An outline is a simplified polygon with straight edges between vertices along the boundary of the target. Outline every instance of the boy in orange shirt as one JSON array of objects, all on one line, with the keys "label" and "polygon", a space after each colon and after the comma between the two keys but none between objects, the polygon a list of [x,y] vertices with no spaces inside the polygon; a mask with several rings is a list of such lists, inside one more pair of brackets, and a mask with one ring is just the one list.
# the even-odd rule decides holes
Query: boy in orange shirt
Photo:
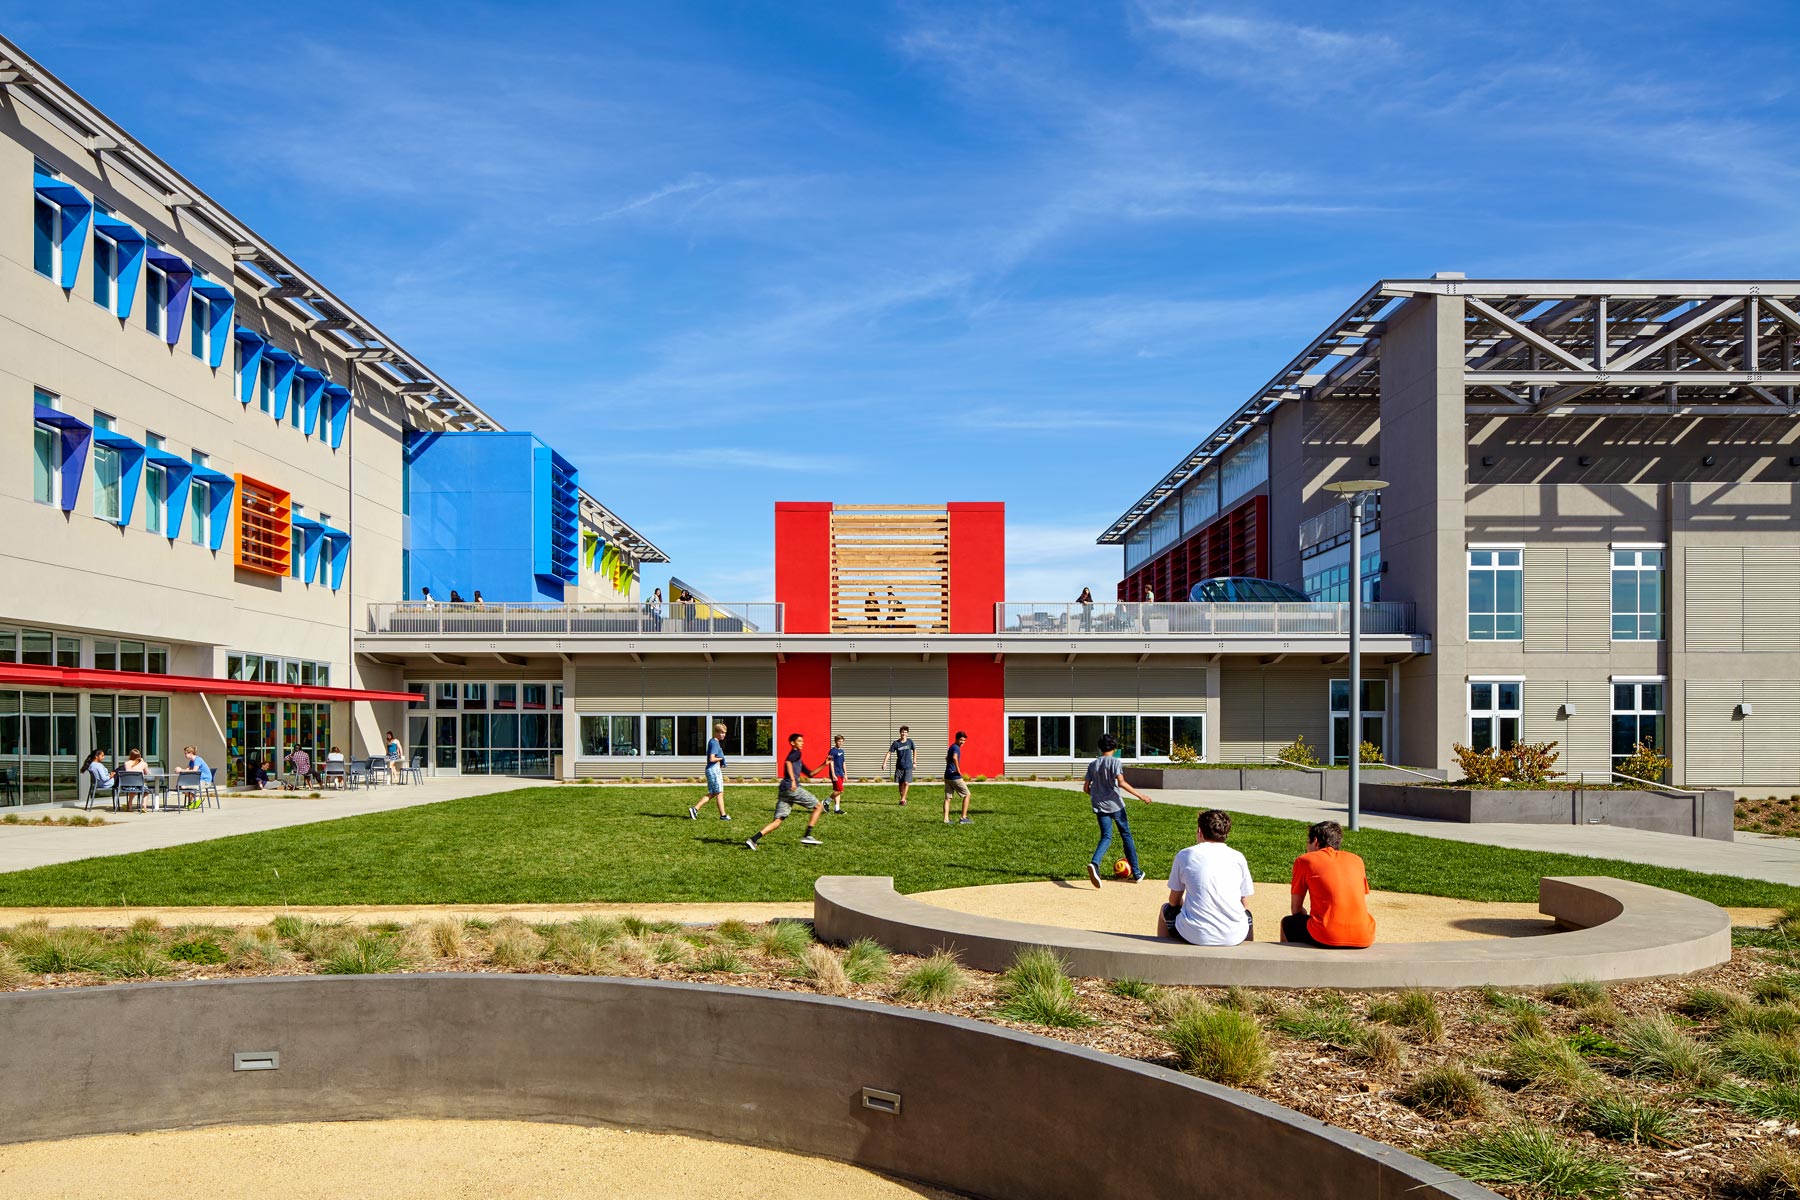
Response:
[{"label": "boy in orange shirt", "polygon": [[[1291,914],[1281,921],[1281,941],[1331,948],[1367,948],[1375,939],[1375,923],[1365,900],[1369,887],[1363,861],[1358,855],[1341,850],[1342,828],[1337,822],[1323,821],[1308,827],[1308,852],[1294,861],[1291,889]],[[1311,915],[1306,908],[1310,897]]]}]

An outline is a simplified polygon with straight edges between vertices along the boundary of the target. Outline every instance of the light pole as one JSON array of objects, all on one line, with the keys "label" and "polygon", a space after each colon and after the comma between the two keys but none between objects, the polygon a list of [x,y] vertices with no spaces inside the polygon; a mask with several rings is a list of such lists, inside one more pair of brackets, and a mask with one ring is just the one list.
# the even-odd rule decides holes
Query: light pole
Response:
[{"label": "light pole", "polygon": [[1360,809],[1361,684],[1360,658],[1362,623],[1362,532],[1365,502],[1369,496],[1388,486],[1386,481],[1375,479],[1354,479],[1325,484],[1325,490],[1343,495],[1349,505],[1351,522],[1349,596],[1349,681],[1347,749],[1348,829],[1355,832],[1359,827]]}]

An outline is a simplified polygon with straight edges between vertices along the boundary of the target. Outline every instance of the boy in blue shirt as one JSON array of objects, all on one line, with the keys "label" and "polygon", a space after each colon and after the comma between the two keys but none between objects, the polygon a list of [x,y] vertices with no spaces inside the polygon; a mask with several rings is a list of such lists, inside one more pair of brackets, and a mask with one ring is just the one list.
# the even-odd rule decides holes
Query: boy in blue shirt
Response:
[{"label": "boy in blue shirt", "polygon": [[[724,773],[727,765],[721,739],[727,734],[727,726],[721,722],[714,724],[712,737],[707,743],[705,774],[708,800],[716,802],[720,820],[728,821],[732,818],[726,812],[724,794]],[[691,820],[697,820],[700,803],[688,808],[688,814]]]},{"label": "boy in blue shirt", "polygon": [[886,775],[888,762],[891,758],[895,763],[894,779],[899,789],[899,806],[906,806],[910,787],[914,774],[914,757],[917,744],[909,737],[909,727],[902,724],[899,728],[897,739],[891,743],[882,765],[882,774]]},{"label": "boy in blue shirt", "polygon": [[832,748],[828,751],[827,771],[832,783],[832,813],[841,815],[843,811],[841,801],[846,781],[846,755],[843,747],[844,735],[834,735]]},{"label": "boy in blue shirt", "polygon": [[963,731],[957,731],[952,745],[948,747],[944,775],[944,823],[950,823],[950,812],[953,799],[960,795],[962,806],[960,824],[972,823],[968,815],[971,796],[969,788],[963,778],[960,765],[962,750],[969,736]]},{"label": "boy in blue shirt", "polygon": [[822,841],[815,836],[814,829],[823,809],[823,804],[804,789],[802,782],[816,774],[804,765],[803,756],[804,736],[798,732],[789,735],[790,751],[783,762],[774,819],[746,841],[747,848],[756,851],[763,837],[779,828],[795,808],[805,809],[810,813],[805,834],[800,840],[801,845],[812,846],[821,845]]}]

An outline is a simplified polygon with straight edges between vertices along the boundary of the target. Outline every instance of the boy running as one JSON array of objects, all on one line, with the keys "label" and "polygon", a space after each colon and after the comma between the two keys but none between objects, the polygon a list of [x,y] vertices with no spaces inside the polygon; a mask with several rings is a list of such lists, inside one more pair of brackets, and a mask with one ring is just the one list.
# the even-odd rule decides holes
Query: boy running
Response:
[{"label": "boy running", "polygon": [[843,747],[844,739],[843,735],[834,735],[832,748],[828,752],[827,771],[832,784],[832,812],[839,815],[843,813],[841,798],[845,788],[846,778],[846,755]]},{"label": "boy running", "polygon": [[965,825],[972,823],[968,815],[971,795],[960,768],[961,754],[968,737],[965,731],[957,731],[953,743],[948,747],[944,775],[944,823],[950,823],[950,811],[954,797],[960,796],[962,803],[961,820],[957,823]]},{"label": "boy running", "polygon": [[[727,734],[727,727],[723,722],[715,724],[712,737],[707,744],[705,775],[707,790],[707,800],[716,802],[720,820],[728,821],[732,818],[726,812],[724,794],[724,774],[727,764],[721,740]],[[700,803],[688,808],[688,814],[691,820],[697,820]]]},{"label": "boy running", "polygon": [[813,830],[822,812],[821,802],[801,787],[802,779],[810,779],[814,774],[805,767],[803,760],[803,734],[794,733],[789,736],[790,751],[783,763],[774,819],[745,842],[752,851],[758,850],[760,839],[779,828],[795,807],[810,811],[806,833],[800,840],[802,845],[821,845],[822,841],[814,836]]},{"label": "boy running", "polygon": [[909,726],[901,725],[898,731],[899,737],[890,744],[889,750],[883,761],[882,774],[886,775],[889,758],[895,761],[894,779],[899,787],[899,805],[905,807],[914,772],[914,758],[917,744],[909,737]]}]

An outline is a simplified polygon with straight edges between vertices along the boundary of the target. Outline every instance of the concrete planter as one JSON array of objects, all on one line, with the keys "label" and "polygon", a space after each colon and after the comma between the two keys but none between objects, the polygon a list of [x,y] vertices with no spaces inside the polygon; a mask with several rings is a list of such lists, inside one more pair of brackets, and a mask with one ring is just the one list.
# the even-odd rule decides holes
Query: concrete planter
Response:
[{"label": "concrete planter", "polygon": [[[1135,766],[1126,766],[1122,775],[1133,787],[1179,791],[1229,791],[1258,790],[1348,805],[1348,772],[1341,770],[1320,771],[1316,772],[1272,767],[1243,767],[1193,770]],[[1411,778],[1406,773],[1375,765],[1362,768],[1362,784],[1365,789],[1378,780]]]},{"label": "concrete planter", "polygon": [[1371,783],[1361,791],[1362,811],[1397,814],[1464,823],[1501,823],[1607,825],[1730,841],[1734,838],[1733,796],[1729,791],[1711,790],[1694,797],[1646,790],[1583,789],[1505,790],[1442,788],[1395,783]]}]

